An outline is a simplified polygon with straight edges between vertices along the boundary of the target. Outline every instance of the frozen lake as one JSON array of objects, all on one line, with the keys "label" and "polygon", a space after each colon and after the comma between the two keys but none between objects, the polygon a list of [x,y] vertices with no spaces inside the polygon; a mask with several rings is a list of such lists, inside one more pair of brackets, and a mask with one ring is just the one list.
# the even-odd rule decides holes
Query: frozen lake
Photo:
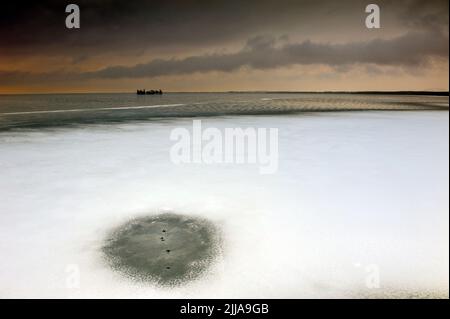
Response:
[{"label": "frozen lake", "polygon": [[[372,111],[256,116],[201,117],[204,127],[277,127],[279,131],[279,168],[277,174],[261,175],[256,165],[218,165],[174,164],[169,160],[170,132],[175,127],[192,128],[192,119],[164,119],[152,121],[0,132],[0,297],[47,297],[247,298],[394,297],[448,297],[449,255],[449,161],[449,112],[431,111],[409,112],[389,112]],[[221,228],[223,236],[223,252],[206,274],[187,284],[175,287],[160,287],[151,283],[133,281],[112,270],[102,259],[100,249],[109,230],[135,217],[157,214],[167,210],[206,218]]]}]

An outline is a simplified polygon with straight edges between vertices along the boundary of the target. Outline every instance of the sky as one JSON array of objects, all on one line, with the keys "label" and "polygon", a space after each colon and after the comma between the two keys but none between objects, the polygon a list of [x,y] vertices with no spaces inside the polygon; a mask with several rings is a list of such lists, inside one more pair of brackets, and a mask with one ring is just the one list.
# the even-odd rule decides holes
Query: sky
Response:
[{"label": "sky", "polygon": [[[397,90],[449,90],[449,85],[449,7],[449,0],[346,0],[342,1],[322,0],[229,0],[225,1],[203,0],[124,1],[110,0],[77,0],[69,1],[44,0],[40,1],[9,1],[0,3],[0,93],[103,92],[133,92],[137,89],[161,89],[165,91],[336,91]],[[380,7],[381,29],[367,29],[365,7],[372,2]],[[65,8],[72,2],[80,7],[80,29],[67,29],[65,23],[66,15]]]}]

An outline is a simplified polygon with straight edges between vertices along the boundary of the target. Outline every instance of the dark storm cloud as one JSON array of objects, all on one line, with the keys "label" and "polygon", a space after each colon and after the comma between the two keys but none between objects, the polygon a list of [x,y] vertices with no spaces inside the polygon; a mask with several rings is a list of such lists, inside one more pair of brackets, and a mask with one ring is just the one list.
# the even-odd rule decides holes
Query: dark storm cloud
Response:
[{"label": "dark storm cloud", "polygon": [[398,3],[402,9],[397,12],[397,17],[402,20],[404,24],[410,27],[425,29],[432,29],[437,30],[448,29],[449,21],[449,1],[447,0],[421,1],[423,0],[399,0]]},{"label": "dark storm cloud", "polygon": [[379,39],[341,44],[318,43],[310,41],[306,41],[299,43],[285,43],[280,45],[276,39],[268,37],[256,37],[249,40],[244,48],[238,52],[226,54],[216,54],[192,56],[184,59],[156,59],[144,64],[138,64],[134,66],[112,66],[94,72],[78,73],[51,73],[35,74],[23,72],[6,72],[0,73],[0,84],[44,81],[48,82],[66,79],[73,81],[91,79],[148,78],[160,76],[188,74],[213,71],[230,72],[245,67],[261,70],[300,65],[320,64],[332,66],[339,72],[348,70],[350,66],[357,64],[388,66],[413,67],[424,65],[432,58],[439,58],[448,59],[449,50],[448,45],[448,35],[431,32],[424,33],[412,33],[387,40]]},{"label": "dark storm cloud", "polygon": [[[272,31],[276,34],[281,29],[303,30],[300,26],[323,20],[324,29],[328,19],[339,17],[343,26],[349,21],[360,21],[364,15],[364,7],[371,1],[363,0],[349,0],[345,1],[321,0],[225,0],[221,1],[207,0],[156,0],[151,1],[121,0],[78,0],[70,1],[44,0],[42,1],[6,1],[1,4],[0,17],[0,54],[59,54],[64,53],[70,55],[76,53],[80,55],[101,53],[116,50],[120,52],[141,50],[146,48],[195,47],[212,44],[219,44],[229,40],[242,40],[256,34]],[[448,26],[448,0],[435,0],[431,1],[409,0],[392,1],[379,0],[375,1],[383,8],[383,16],[387,13],[397,15],[405,24],[420,28],[431,25],[441,28]],[[71,2],[77,3],[81,9],[81,30],[67,30],[64,25],[66,14],[64,10],[66,5]]]},{"label": "dark storm cloud", "polygon": [[415,66],[423,64],[431,57],[448,57],[448,37],[440,33],[433,34],[427,33],[420,33],[416,34],[409,34],[388,40],[379,39],[366,42],[356,42],[345,44],[330,44],[307,41],[300,43],[293,43],[277,46],[273,38],[258,37],[249,40],[246,47],[236,53],[193,56],[180,60],[174,59],[165,60],[157,59],[145,64],[140,64],[131,67],[119,66],[109,67],[96,72],[88,73],[89,77],[112,78],[119,78],[128,77],[133,78],[150,77],[179,74],[188,74],[196,72],[221,71],[226,72],[233,71],[246,66],[255,69],[268,69],[293,65],[323,64],[337,67],[359,63],[366,64],[401,66]]},{"label": "dark storm cloud", "polygon": [[[362,0],[337,1],[331,0],[257,0],[253,1],[233,0],[222,1],[204,0],[161,0],[155,1],[81,0],[67,1],[46,0],[29,2],[9,1],[1,4],[0,17],[0,65],[2,56],[30,57],[63,55],[70,58],[71,65],[66,65],[63,71],[36,73],[31,70],[23,69],[5,71],[0,69],[0,85],[19,85],[43,83],[72,83],[92,79],[145,78],[216,71],[230,72],[243,68],[262,70],[297,65],[321,64],[331,66],[338,72],[349,70],[353,65],[414,67],[424,65],[432,58],[441,57],[448,62],[448,0],[423,1],[419,0],[374,0],[382,9],[383,28],[379,30],[379,39],[365,40],[362,36],[352,40],[338,29],[356,25],[364,30],[364,7],[372,1]],[[107,53],[115,57],[131,52],[126,61],[130,63],[129,57],[149,48],[162,48],[168,56],[184,56],[188,47],[194,52],[222,52],[213,54],[194,53],[185,58],[163,58],[132,66],[112,65],[95,71],[81,73],[72,70],[76,67],[81,66],[94,55]],[[81,7],[81,30],[69,30],[65,28],[65,6],[72,1]],[[295,30],[305,41],[289,42],[285,39],[266,37],[254,37],[255,34],[283,35],[286,31]],[[335,30],[330,31],[340,40],[330,43],[317,40],[321,33],[329,27],[329,19],[334,21]],[[237,49],[231,53],[217,50],[227,47],[227,41],[248,42],[241,50]],[[306,29],[313,33],[302,32]],[[392,20],[397,27],[392,27]]]},{"label": "dark storm cloud", "polygon": [[[263,22],[276,26],[281,21],[297,19],[302,12],[312,5],[312,1],[285,0],[280,2],[271,0],[248,1],[228,0],[221,1],[207,0],[152,0],[148,1],[86,0],[65,1],[47,0],[48,1],[18,2],[6,2],[0,11],[0,35],[2,49],[17,53],[27,53],[31,50],[48,48],[49,53],[69,51],[75,48],[79,50],[87,48],[93,52],[104,50],[114,47],[123,50],[146,47],[197,45],[207,43],[217,43],[223,40],[235,38],[259,28]],[[81,10],[81,30],[67,30],[64,25],[66,14],[64,10],[66,5],[72,2],[78,4]],[[291,8],[297,8],[296,14],[292,14]]]}]

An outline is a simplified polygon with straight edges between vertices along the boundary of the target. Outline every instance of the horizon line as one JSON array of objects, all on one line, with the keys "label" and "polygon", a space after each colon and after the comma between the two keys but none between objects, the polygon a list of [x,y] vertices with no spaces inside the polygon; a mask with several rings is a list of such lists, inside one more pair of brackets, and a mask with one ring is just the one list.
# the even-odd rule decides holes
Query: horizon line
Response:
[{"label": "horizon line", "polygon": [[[284,90],[229,90],[225,91],[163,91],[163,93],[170,94],[214,94],[212,93],[221,94],[227,94],[225,93],[234,94],[246,93],[263,94],[376,94],[409,95],[435,95],[442,96],[449,95],[449,90],[373,90],[341,91],[343,90],[335,91],[330,90],[318,91],[306,91]],[[46,92],[14,93],[0,93],[0,97],[2,95],[55,95],[59,94],[63,95],[76,94],[136,94],[136,91],[119,91],[115,92]]]}]

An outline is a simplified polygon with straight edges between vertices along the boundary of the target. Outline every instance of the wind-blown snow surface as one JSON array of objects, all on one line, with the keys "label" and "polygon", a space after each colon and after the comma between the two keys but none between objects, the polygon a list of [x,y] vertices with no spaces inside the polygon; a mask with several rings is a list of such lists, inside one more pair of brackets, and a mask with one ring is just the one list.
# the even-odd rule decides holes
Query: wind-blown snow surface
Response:
[{"label": "wind-blown snow surface", "polygon": [[[448,165],[449,161],[448,112],[363,112],[359,113],[330,113],[307,115],[207,118],[203,119],[203,127],[279,127],[279,173],[272,175],[259,175],[257,165],[174,165],[169,161],[170,132],[173,127],[191,127],[192,120],[182,119],[129,124],[89,126],[48,130],[11,131],[0,134],[0,297],[154,297],[158,298],[225,297],[277,298],[435,296],[448,298],[449,246]],[[155,214],[165,209],[206,217],[221,227],[224,241],[223,253],[207,275],[181,287],[163,288],[147,283],[136,283],[111,270],[101,257],[102,240],[111,229],[136,216]],[[368,288],[373,281],[378,273],[380,288]],[[79,287],[73,281],[74,269],[79,269]]]}]

